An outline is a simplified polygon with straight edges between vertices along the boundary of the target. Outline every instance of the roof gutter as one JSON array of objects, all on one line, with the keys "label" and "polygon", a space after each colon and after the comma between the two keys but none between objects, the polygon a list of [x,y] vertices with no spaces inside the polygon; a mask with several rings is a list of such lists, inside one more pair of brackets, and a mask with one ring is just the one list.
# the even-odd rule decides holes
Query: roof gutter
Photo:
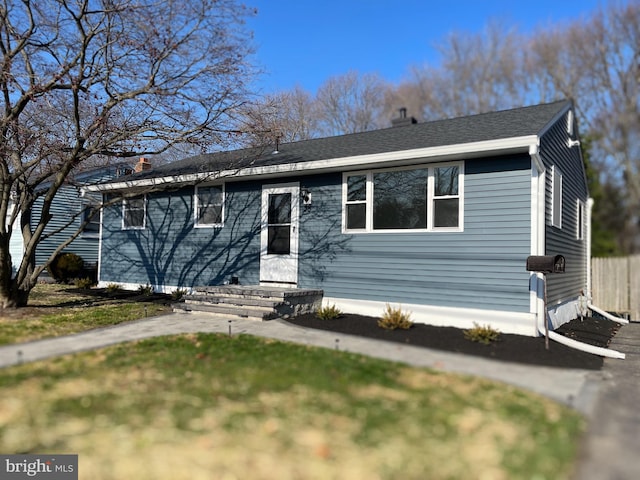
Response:
[{"label": "roof gutter", "polygon": [[432,161],[463,158],[472,154],[511,153],[531,151],[533,147],[538,145],[539,139],[537,135],[530,135],[511,138],[442,146],[345,157],[265,166],[259,166],[227,170],[150,178],[86,186],[84,190],[88,192],[101,192],[123,190],[132,188],[159,187],[167,185],[185,184],[216,180],[224,178],[244,178],[262,176],[281,176],[299,173],[317,173],[325,171],[339,170],[347,168],[361,168],[403,161],[408,163],[412,160],[421,159]]}]

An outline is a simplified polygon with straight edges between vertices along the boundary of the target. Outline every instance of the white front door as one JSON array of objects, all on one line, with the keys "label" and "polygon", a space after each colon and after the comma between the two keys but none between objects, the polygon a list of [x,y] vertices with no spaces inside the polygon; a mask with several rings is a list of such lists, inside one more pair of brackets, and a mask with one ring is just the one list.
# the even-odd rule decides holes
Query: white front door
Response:
[{"label": "white front door", "polygon": [[298,232],[299,210],[299,183],[290,183],[288,184],[263,186],[262,192],[260,278],[261,283],[279,284],[295,286],[298,281]]}]

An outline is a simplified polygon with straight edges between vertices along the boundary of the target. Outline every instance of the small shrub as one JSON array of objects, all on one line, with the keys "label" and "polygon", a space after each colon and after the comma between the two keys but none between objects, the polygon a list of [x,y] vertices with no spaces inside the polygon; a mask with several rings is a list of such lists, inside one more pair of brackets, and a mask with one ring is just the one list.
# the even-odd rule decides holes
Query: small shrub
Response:
[{"label": "small shrub", "polygon": [[468,340],[481,343],[487,345],[491,344],[490,343],[498,341],[500,337],[500,332],[488,325],[482,326],[474,322],[474,327],[466,330],[464,330],[464,337]]},{"label": "small shrub", "polygon": [[182,289],[178,288],[171,293],[171,299],[174,301],[179,301],[188,293],[188,289]]},{"label": "small shrub", "polygon": [[147,296],[151,295],[155,292],[152,286],[148,284],[144,285],[140,285],[137,290],[139,294]]},{"label": "small shrub", "polygon": [[79,278],[74,281],[74,283],[77,288],[84,289],[89,289],[95,285],[95,282],[91,279],[87,277],[88,278]]},{"label": "small shrub", "polygon": [[58,282],[63,283],[69,282],[72,278],[77,278],[84,268],[84,260],[78,254],[70,253],[62,253],[57,255],[49,265],[47,269],[52,278]]},{"label": "small shrub", "polygon": [[402,307],[394,308],[387,304],[384,313],[377,323],[379,327],[389,330],[402,329],[408,329],[412,327],[413,323],[410,319],[410,312],[403,312],[401,308]]},{"label": "small shrub", "polygon": [[319,319],[324,320],[333,320],[338,318],[342,315],[342,311],[334,305],[327,306],[321,307],[316,311],[316,315]]},{"label": "small shrub", "polygon": [[115,293],[121,290],[121,286],[119,284],[115,283],[109,283],[106,288],[107,292],[111,293]]}]

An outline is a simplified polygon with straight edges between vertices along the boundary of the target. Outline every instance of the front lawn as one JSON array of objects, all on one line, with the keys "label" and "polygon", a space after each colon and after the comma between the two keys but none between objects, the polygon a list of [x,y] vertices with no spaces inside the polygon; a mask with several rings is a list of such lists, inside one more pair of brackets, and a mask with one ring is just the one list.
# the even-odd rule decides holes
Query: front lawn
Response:
[{"label": "front lawn", "polygon": [[82,331],[171,312],[170,297],[161,295],[147,295],[123,291],[108,291],[104,289],[81,290],[69,285],[47,284],[38,284],[32,292],[26,308],[0,310],[0,345],[8,344],[77,333]]},{"label": "front lawn", "polygon": [[192,480],[226,478],[253,479],[561,479],[569,477],[583,423],[578,413],[541,397],[511,387],[484,380],[414,368],[344,352],[316,348],[244,336],[193,334],[151,339],[0,370],[0,451],[7,453],[79,453],[79,478],[96,480],[149,479]]}]

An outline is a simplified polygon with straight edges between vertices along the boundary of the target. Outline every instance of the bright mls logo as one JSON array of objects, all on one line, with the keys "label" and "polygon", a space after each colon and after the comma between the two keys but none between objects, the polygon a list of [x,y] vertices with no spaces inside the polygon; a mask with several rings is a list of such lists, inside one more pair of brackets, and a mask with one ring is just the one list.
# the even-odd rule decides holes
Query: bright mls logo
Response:
[{"label": "bright mls logo", "polygon": [[0,480],[46,479],[49,480],[78,480],[78,455],[0,455]]}]

